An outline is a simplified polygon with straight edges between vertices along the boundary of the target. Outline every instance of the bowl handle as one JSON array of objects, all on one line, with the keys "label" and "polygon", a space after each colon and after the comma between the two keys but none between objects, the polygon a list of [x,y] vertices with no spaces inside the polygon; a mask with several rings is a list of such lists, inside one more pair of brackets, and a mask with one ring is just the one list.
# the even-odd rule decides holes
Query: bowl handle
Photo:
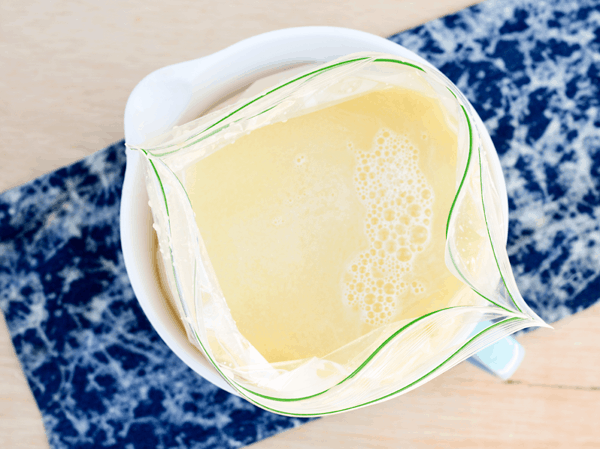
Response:
[{"label": "bowl handle", "polygon": [[[479,351],[468,359],[469,362],[481,369],[504,380],[509,379],[517,369],[524,358],[525,350],[521,344],[512,336],[508,336]],[[491,325],[491,322],[487,321],[476,324],[477,325],[471,334],[473,336]]]},{"label": "bowl handle", "polygon": [[298,27],[269,32],[243,40],[209,56],[164,67],[146,76],[134,89],[128,100],[125,111],[125,134],[126,142],[133,145],[139,145],[148,138],[160,135],[175,125],[182,124],[194,119],[230,93],[249,85],[262,77],[300,64],[325,62],[351,53],[365,51],[384,52],[410,58],[430,67],[430,64],[412,52],[387,39],[364,32],[350,29],[334,27]]}]

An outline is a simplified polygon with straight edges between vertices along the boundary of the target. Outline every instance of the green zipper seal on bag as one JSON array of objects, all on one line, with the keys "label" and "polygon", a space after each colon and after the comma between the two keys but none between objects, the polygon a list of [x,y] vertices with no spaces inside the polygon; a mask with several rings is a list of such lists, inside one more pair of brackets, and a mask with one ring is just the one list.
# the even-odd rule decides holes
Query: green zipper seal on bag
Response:
[{"label": "green zipper seal on bag", "polygon": [[[281,85],[250,101],[229,114],[193,136],[188,137],[184,142],[194,138],[207,131],[248,106],[257,101],[282,88],[307,77],[320,74],[326,71],[340,66],[359,61],[370,59],[369,57],[362,57],[344,61],[320,68],[300,76]],[[189,144],[172,151],[157,154],[147,150],[153,156],[159,157],[174,153],[197,143],[229,126],[230,125],[226,125],[213,132]],[[390,62],[405,65],[417,69],[426,73],[424,69],[417,65],[400,60],[385,58],[373,59],[373,62]],[[179,144],[172,144],[163,147],[159,146],[154,150],[163,150]],[[278,105],[274,106],[256,115],[264,113]]]},{"label": "green zipper seal on bag", "polygon": [[[302,417],[319,416],[342,412],[370,404],[400,393],[426,378],[439,369],[462,351],[465,347],[484,333],[501,324],[517,320],[528,320],[524,317],[513,317],[505,319],[480,332],[465,343],[447,359],[422,377],[394,392],[362,404],[324,413],[300,414],[282,411],[267,407],[248,397],[242,390],[264,399],[283,402],[291,402],[309,399],[323,394],[357,375],[367,364],[393,340],[406,329],[423,319],[443,311],[472,306],[455,306],[433,311],[412,321],[393,333],[358,366],[352,373],[332,387],[318,393],[309,396],[298,398],[277,398],[261,394],[253,391],[228,378],[221,370],[209,354],[195,329],[190,326],[195,337],[208,359],[221,376],[232,388],[249,401],[268,410],[285,415]],[[252,100],[202,131],[190,137],[186,141],[192,139],[209,130],[251,104],[282,88],[308,76],[315,75],[342,65],[367,59],[367,57],[340,62],[308,73],[286,83]],[[166,211],[170,234],[170,218],[165,190],[161,178],[151,157],[162,157],[193,145],[227,128],[229,123],[212,131],[208,134],[189,144],[174,151],[156,154],[140,148],[146,156],[152,167],[161,189]],[[465,108],[459,101],[457,96],[450,88],[446,86],[459,104],[465,116],[469,131],[469,152],[464,173],[450,209],[446,225],[446,239],[448,232],[450,221],[456,202],[464,184],[469,170],[473,143],[472,126]],[[496,264],[505,287],[516,308],[523,313],[509,291],[498,261],[491,237],[483,199],[483,183],[481,169],[481,149],[479,149],[479,157],[481,196],[484,209],[484,216],[489,238]],[[511,314],[515,313],[484,296],[469,282],[458,268],[449,247],[451,261],[463,280],[472,290],[495,306]],[[419,66],[400,60],[380,58],[372,62],[390,62],[406,65],[427,73]],[[185,309],[175,268],[172,248],[170,248],[171,261],[178,294],[180,302]],[[172,170],[163,162],[164,167],[176,178],[185,193],[191,208],[191,201],[184,186]],[[279,103],[271,107],[247,119],[260,115],[276,107]],[[196,291],[194,287],[194,304],[196,300]],[[178,144],[174,144],[160,149],[166,149]],[[196,264],[193,275],[196,280]],[[244,119],[240,118],[236,122]]]}]

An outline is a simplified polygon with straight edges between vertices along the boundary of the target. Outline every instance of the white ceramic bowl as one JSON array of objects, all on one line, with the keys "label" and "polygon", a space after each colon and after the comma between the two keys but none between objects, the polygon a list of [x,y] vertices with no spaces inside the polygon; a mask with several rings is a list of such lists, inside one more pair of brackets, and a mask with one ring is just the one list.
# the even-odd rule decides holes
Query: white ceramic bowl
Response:
[{"label": "white ceramic bowl", "polygon": [[[127,143],[134,145],[161,134],[175,125],[185,123],[195,118],[232,92],[237,91],[261,78],[299,64],[326,62],[351,53],[362,51],[378,51],[412,59],[427,67],[433,67],[427,61],[403,47],[386,39],[367,33],[350,29],[329,27],[298,27],[269,32],[247,39],[206,57],[165,67],[148,75],[135,87],[128,100],[125,112],[125,137]],[[120,225],[123,254],[128,274],[137,299],[149,320],[160,336],[181,360],[201,376],[224,390],[235,393],[210,364],[188,340],[183,328],[161,292],[155,262],[154,232],[139,152],[127,150],[127,165],[122,194]],[[508,229],[508,207],[505,184],[497,154],[494,153],[492,171],[504,202],[506,229]],[[476,117],[482,131],[482,138],[489,141],[488,148],[494,148],[480,118]]]}]

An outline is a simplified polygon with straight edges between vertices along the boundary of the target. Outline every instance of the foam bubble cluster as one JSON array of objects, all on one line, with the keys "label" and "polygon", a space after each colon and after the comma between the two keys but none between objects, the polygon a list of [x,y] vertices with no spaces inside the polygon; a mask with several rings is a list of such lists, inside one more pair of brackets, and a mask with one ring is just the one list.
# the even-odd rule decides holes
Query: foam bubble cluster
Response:
[{"label": "foam bubble cluster", "polygon": [[397,134],[387,129],[380,129],[374,139],[372,147],[368,150],[354,149],[350,142],[348,147],[354,151],[357,159],[354,181],[359,199],[366,208],[365,229],[370,247],[351,260],[343,277],[343,296],[348,306],[359,306],[363,321],[372,325],[387,324],[398,309],[400,297],[406,293],[419,294],[424,292],[425,288],[412,274],[415,256],[424,250],[430,241],[434,192],[418,165],[419,155],[417,146],[406,136]]}]

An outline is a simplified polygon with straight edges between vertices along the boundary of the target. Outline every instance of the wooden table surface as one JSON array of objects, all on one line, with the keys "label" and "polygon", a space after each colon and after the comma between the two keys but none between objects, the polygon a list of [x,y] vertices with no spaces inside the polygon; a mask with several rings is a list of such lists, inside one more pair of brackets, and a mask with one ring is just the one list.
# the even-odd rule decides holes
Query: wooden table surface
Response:
[{"label": "wooden table surface", "polygon": [[[343,26],[387,36],[474,4],[475,0],[350,0],[342,1],[304,0],[205,1],[107,0],[103,2],[79,1],[3,0],[0,4],[0,152],[0,192],[79,159],[123,138],[123,112],[128,95],[140,79],[159,67],[204,56],[250,36],[285,27],[313,25]],[[518,338],[527,350],[525,361],[510,382],[502,382],[465,363],[412,392],[391,401],[319,420],[255,444],[255,448],[327,448],[331,447],[392,448],[518,448],[600,448],[600,303],[590,309],[555,324],[555,330],[541,329]],[[48,448],[40,415],[12,347],[4,320],[0,317],[0,448]]]}]

